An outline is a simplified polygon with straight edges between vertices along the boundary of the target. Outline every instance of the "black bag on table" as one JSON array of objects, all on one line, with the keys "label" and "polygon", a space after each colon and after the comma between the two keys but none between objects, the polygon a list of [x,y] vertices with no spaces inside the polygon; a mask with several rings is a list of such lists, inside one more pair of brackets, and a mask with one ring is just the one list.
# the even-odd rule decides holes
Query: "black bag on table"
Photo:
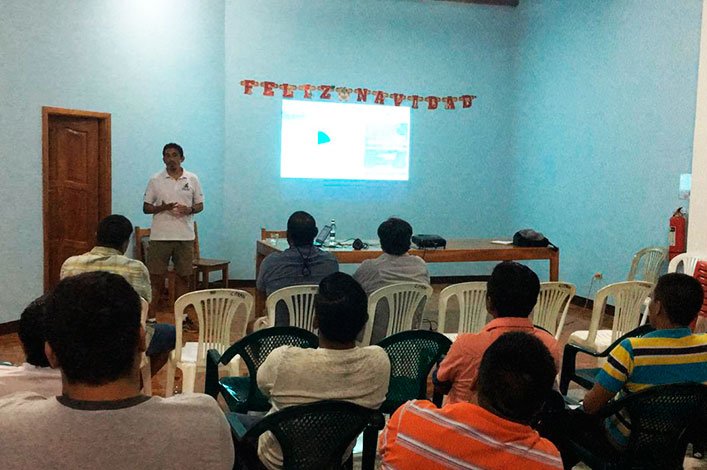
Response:
[{"label": "black bag on table", "polygon": [[515,233],[513,237],[513,245],[520,247],[549,247],[557,252],[558,247],[551,243],[543,234],[532,229],[524,229]]}]

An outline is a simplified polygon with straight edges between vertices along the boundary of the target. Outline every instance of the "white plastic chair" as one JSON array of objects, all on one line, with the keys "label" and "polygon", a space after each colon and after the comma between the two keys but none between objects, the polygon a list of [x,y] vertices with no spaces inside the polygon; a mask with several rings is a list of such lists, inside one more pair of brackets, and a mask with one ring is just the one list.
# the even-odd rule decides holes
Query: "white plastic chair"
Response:
[{"label": "white plastic chair", "polygon": [[414,316],[418,309],[423,309],[434,289],[428,284],[404,282],[392,284],[377,290],[370,294],[368,301],[368,320],[364,328],[361,345],[366,346],[370,344],[378,304],[385,299],[387,301],[389,314],[386,336],[402,331],[419,328],[420,324],[413,325]]},{"label": "white plastic chair", "polygon": [[533,324],[541,327],[554,335],[556,339],[559,339],[563,329],[570,303],[576,292],[576,288],[573,284],[561,282],[542,282],[540,285],[540,290],[536,304],[534,308],[532,320]]},{"label": "white plastic chair", "polygon": [[277,304],[281,301],[285,303],[289,316],[289,325],[281,325],[284,326],[295,326],[316,333],[316,331],[313,326],[314,314],[314,298],[318,290],[318,285],[300,285],[283,288],[278,290],[269,295],[266,301],[266,307],[268,314],[268,326],[275,326],[275,314]]},{"label": "white plastic chair", "polygon": [[[152,395],[152,383],[150,359],[144,351],[141,355],[141,359],[140,368],[143,386],[142,390],[144,394],[149,396]],[[149,302],[141,297],[141,322],[143,329],[146,328],[146,322],[149,309]]]},{"label": "white plastic chair", "polygon": [[487,322],[488,313],[486,309],[487,282],[466,282],[452,285],[445,288],[440,292],[438,306],[438,332],[446,334],[446,316],[449,299],[456,297],[459,308],[459,321],[456,333],[476,333],[480,331]]},{"label": "white plastic chair", "polygon": [[[237,312],[243,317],[242,326],[235,340],[242,338],[245,334],[247,324],[252,314],[253,308],[253,296],[245,291],[233,289],[213,289],[190,292],[179,297],[175,303],[175,317],[176,339],[175,348],[170,354],[167,366],[167,381],[166,396],[172,396],[174,388],[174,379],[176,368],[181,369],[183,374],[182,393],[193,393],[194,389],[197,369],[205,370],[206,362],[206,354],[209,349],[215,349],[222,353],[232,344],[231,335],[231,327]],[[185,310],[189,304],[193,306],[196,312],[199,326],[198,342],[188,342],[182,346],[182,323]],[[232,360],[227,366],[231,376],[239,375],[239,360]]]},{"label": "white plastic chair", "polygon": [[[653,288],[653,283],[642,281],[625,281],[608,285],[598,291],[595,297],[590,323],[589,330],[579,330],[572,333],[568,339],[569,343],[584,347],[594,352],[600,352],[604,350],[621,336],[637,327],[639,323],[642,304]],[[614,298],[614,318],[611,330],[598,330],[609,298]]]},{"label": "white plastic chair", "polygon": [[[703,254],[698,254],[694,252],[683,253],[676,256],[668,263],[668,273],[673,273],[677,272],[686,274],[692,276],[694,276],[697,263],[701,260],[707,259],[707,255]],[[647,299],[644,305],[644,309],[641,321],[641,325],[647,324],[649,311],[648,306],[650,299]]]},{"label": "white plastic chair", "polygon": [[639,250],[633,257],[629,273],[627,279],[629,281],[638,280],[638,279],[655,284],[661,272],[661,268],[668,258],[668,249],[665,247],[649,247]]}]

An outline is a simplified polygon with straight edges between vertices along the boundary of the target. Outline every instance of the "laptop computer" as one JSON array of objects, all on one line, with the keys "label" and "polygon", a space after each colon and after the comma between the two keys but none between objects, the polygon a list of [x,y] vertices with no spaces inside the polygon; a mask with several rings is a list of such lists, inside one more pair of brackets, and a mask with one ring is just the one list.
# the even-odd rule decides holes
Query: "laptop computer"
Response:
[{"label": "laptop computer", "polygon": [[327,239],[328,238],[331,231],[331,226],[329,225],[325,225],[320,231],[316,238],[314,242],[314,246],[322,246],[326,243]]}]

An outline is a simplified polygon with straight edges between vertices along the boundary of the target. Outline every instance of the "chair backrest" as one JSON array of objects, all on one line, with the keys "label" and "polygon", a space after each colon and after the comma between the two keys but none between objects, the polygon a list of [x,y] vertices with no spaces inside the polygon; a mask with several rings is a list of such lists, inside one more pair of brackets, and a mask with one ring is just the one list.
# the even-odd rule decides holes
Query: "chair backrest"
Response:
[{"label": "chair backrest", "polygon": [[432,294],[433,288],[429,285],[418,283],[405,282],[392,284],[377,290],[370,294],[368,301],[368,320],[365,326],[361,344],[369,346],[378,305],[383,299],[387,302],[389,314],[386,336],[402,331],[419,328],[419,323],[413,326],[413,321],[416,311],[421,311]]},{"label": "chair backrest", "polygon": [[138,260],[144,263],[146,262],[146,253],[147,243],[149,239],[151,232],[151,228],[142,228],[138,226],[135,226],[134,231],[134,259]]},{"label": "chair backrest", "polygon": [[480,331],[487,322],[488,313],[486,308],[487,282],[466,282],[448,286],[440,292],[438,306],[438,331],[442,333],[446,332],[447,309],[449,301],[452,297],[456,297],[459,309],[459,321],[456,333],[476,333]]},{"label": "chair backrest", "polygon": [[263,227],[261,227],[261,240],[264,240],[272,238],[274,234],[278,237],[276,238],[285,239],[287,238],[287,230],[269,230]]},{"label": "chair backrest", "polygon": [[631,422],[631,432],[625,456],[625,468],[682,468],[687,442],[687,432],[689,428],[705,422],[707,409],[707,386],[695,383],[678,384],[655,386],[641,392],[633,394],[615,403],[616,408],[624,408],[628,414]]},{"label": "chair backrest", "polygon": [[594,343],[609,298],[614,298],[614,318],[612,328],[611,342],[639,326],[640,315],[643,304],[653,288],[653,283],[642,281],[625,281],[608,285],[597,292],[594,303],[587,340],[588,343]]},{"label": "chair backrest", "polygon": [[576,292],[576,288],[573,284],[561,282],[541,282],[540,289],[537,302],[533,311],[532,318],[533,323],[554,335],[557,340],[560,337],[571,301]]},{"label": "chair backrest", "polygon": [[[290,326],[281,326],[261,329],[246,336],[229,347],[221,356],[219,360],[220,364],[228,364],[236,355],[240,356],[247,368],[250,379],[248,398],[248,403],[267,403],[268,401],[258,389],[256,378],[258,369],[273,350],[281,346],[289,345],[304,348],[318,348],[318,338],[314,333],[301,328]],[[255,409],[250,404],[247,409]],[[217,375],[213,382],[219,381]]]},{"label": "chair backrest", "polygon": [[633,257],[627,281],[639,280],[643,280],[647,282],[656,283],[661,271],[663,264],[668,260],[668,251],[667,247],[650,247],[639,250]]},{"label": "chair backrest", "polygon": [[313,327],[314,313],[314,298],[318,290],[318,285],[299,285],[283,288],[278,290],[269,295],[266,301],[266,307],[268,314],[270,325],[275,325],[275,315],[277,304],[282,301],[285,305],[289,314],[289,326],[294,326],[315,332]]},{"label": "chair backrest", "polygon": [[367,427],[382,429],[385,419],[381,413],[349,402],[328,400],[302,405],[288,407],[267,416],[247,432],[245,436],[253,438],[267,431],[272,432],[281,446],[283,458],[283,468],[290,469],[307,470],[332,469],[341,468],[345,455],[358,435]]},{"label": "chair backrest", "polygon": [[215,349],[222,353],[231,345],[231,327],[236,314],[239,313],[243,319],[241,331],[236,334],[239,339],[244,336],[248,321],[252,315],[254,297],[246,291],[231,289],[213,289],[190,292],[179,297],[175,303],[175,324],[176,332],[175,357],[178,362],[181,358],[183,314],[187,306],[192,305],[197,315],[199,325],[197,355],[197,364],[205,363],[206,352],[210,349]]},{"label": "chair backrest", "polygon": [[384,413],[390,413],[409,400],[426,398],[427,378],[433,366],[449,349],[452,343],[447,337],[440,333],[426,330],[410,330],[397,333],[387,337],[380,341],[377,345],[385,350],[389,357],[391,365],[391,374],[389,386],[385,401],[381,408]]},{"label": "chair backrest", "polygon": [[692,276],[694,276],[695,271],[698,261],[707,259],[707,254],[699,254],[692,252],[688,253],[681,253],[670,260],[668,267],[668,272],[671,273],[677,272],[686,274]]}]

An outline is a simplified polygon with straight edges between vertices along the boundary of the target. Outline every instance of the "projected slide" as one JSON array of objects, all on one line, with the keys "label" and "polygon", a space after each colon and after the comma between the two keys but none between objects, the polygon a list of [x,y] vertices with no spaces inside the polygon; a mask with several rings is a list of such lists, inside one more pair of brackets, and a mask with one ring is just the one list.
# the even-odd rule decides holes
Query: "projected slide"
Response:
[{"label": "projected slide", "polygon": [[409,156],[410,108],[346,103],[328,103],[308,101],[282,100],[281,164],[281,178],[306,178],[360,180],[408,180]]}]

